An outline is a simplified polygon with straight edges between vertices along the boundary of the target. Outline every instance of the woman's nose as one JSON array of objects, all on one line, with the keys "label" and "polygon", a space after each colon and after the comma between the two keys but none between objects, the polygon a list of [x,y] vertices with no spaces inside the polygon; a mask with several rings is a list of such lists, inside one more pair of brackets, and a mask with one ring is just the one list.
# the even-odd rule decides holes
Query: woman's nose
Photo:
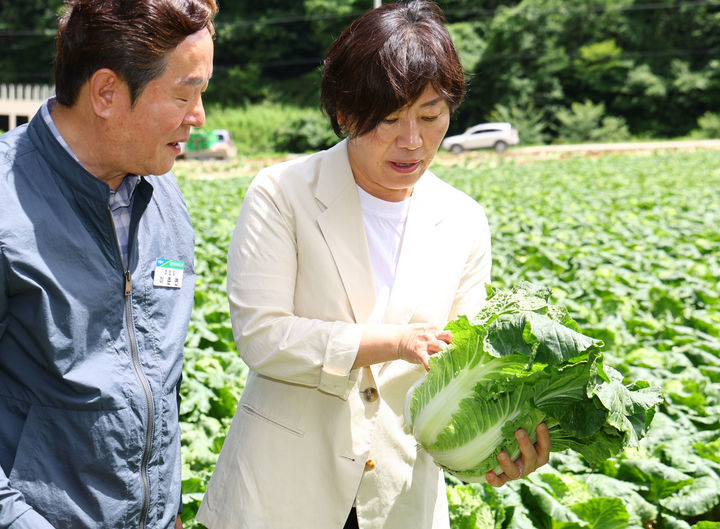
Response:
[{"label": "woman's nose", "polygon": [[399,147],[411,150],[419,148],[422,144],[422,138],[420,132],[420,128],[415,120],[409,119],[400,121],[400,128],[397,139],[397,143]]}]

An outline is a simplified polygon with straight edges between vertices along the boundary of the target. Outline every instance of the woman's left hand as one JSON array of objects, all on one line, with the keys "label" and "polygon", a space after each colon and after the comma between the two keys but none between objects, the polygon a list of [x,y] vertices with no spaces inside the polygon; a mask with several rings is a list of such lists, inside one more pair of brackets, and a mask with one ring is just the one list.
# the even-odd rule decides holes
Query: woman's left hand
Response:
[{"label": "woman's left hand", "polygon": [[486,473],[486,480],[491,486],[499,487],[512,480],[523,478],[548,462],[551,448],[551,442],[548,428],[545,423],[541,423],[536,429],[537,440],[534,446],[528,434],[523,429],[519,429],[514,433],[522,455],[512,462],[507,452],[503,451],[498,455],[498,460],[503,472],[499,476],[493,471]]}]

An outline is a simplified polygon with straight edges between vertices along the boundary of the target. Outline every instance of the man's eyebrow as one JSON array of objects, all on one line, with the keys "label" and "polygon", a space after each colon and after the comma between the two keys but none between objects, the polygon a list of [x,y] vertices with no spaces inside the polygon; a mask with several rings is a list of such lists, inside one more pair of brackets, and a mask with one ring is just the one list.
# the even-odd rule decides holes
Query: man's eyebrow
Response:
[{"label": "man's eyebrow", "polygon": [[211,76],[207,78],[196,76],[185,76],[178,79],[177,84],[189,86],[202,86],[208,82]]}]

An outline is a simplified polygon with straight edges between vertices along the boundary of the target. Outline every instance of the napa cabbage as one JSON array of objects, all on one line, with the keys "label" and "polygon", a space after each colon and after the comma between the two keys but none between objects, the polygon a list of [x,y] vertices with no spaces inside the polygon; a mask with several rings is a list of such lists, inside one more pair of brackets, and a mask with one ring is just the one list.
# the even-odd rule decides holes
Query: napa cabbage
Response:
[{"label": "napa cabbage", "polygon": [[410,389],[405,399],[404,419],[407,427],[436,463],[460,479],[469,482],[481,482],[488,471],[502,472],[497,460],[498,453],[505,449],[514,460],[520,453],[513,433],[519,428],[525,429],[534,441],[536,426],[544,421],[549,428],[553,451],[572,449],[583,455],[593,465],[618,453],[626,446],[636,445],[646,432],[661,397],[659,389],[641,381],[625,385],[619,372],[604,363],[601,351],[604,342],[582,334],[564,307],[549,303],[550,289],[524,282],[507,291],[488,287],[488,302],[472,321],[462,316],[447,325],[453,336],[453,345],[430,358],[430,369],[426,376]]}]

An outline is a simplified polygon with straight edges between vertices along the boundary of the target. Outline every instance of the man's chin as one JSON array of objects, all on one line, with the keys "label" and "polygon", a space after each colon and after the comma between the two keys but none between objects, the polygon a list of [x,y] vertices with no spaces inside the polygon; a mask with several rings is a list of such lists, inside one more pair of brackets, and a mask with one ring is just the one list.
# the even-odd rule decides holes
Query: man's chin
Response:
[{"label": "man's chin", "polygon": [[173,156],[166,160],[159,161],[151,166],[152,171],[150,174],[160,175],[169,172],[173,168],[176,158],[177,157]]}]

